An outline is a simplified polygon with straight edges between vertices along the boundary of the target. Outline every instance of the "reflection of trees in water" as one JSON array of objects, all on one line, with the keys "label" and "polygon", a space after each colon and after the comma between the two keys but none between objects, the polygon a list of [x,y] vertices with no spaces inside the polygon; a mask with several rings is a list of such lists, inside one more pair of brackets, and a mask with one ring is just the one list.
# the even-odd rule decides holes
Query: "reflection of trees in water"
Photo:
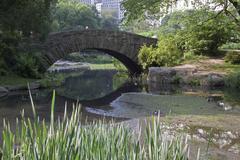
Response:
[{"label": "reflection of trees in water", "polygon": [[125,81],[127,81],[129,77],[127,73],[125,72],[119,72],[113,75],[113,90],[116,90],[117,89],[125,83],[127,82]]},{"label": "reflection of trees in water", "polygon": [[239,99],[240,95],[240,91],[237,89],[226,88],[224,91],[224,99],[227,101],[231,102],[235,104],[240,105],[240,97]]},{"label": "reflection of trees in water", "polygon": [[117,71],[113,70],[106,70],[104,71],[89,71],[85,72],[82,76],[68,78],[65,84],[62,88],[58,90],[59,94],[63,95],[67,97],[81,100],[86,99],[92,99],[102,97],[110,93],[115,89],[119,87],[123,82],[123,78],[120,80],[116,82],[116,78],[113,77],[117,74]]}]

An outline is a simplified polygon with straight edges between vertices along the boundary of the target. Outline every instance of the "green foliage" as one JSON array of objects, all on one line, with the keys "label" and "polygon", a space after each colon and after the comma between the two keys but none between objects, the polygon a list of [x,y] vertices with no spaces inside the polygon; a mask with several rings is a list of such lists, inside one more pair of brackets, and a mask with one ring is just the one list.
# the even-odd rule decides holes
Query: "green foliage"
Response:
[{"label": "green foliage", "polygon": [[18,42],[20,38],[19,35],[19,34],[11,32],[7,32],[5,33],[0,33],[0,75],[5,75],[9,72],[10,72],[13,66],[16,65],[16,47],[18,46]]},{"label": "green foliage", "polygon": [[148,47],[147,46],[143,46],[141,49],[138,57],[140,62],[144,69],[147,69],[148,67],[155,66],[173,66],[179,64],[182,60],[182,53],[178,48],[176,44],[175,40],[173,36],[167,36],[163,37],[160,37],[159,40],[158,44],[156,48],[152,46]]},{"label": "green foliage", "polygon": [[225,64],[212,64],[211,68],[214,70],[228,73],[235,72],[239,71],[240,69],[240,65],[238,65],[227,63],[223,63]]},{"label": "green foliage", "polygon": [[212,55],[216,55],[219,47],[230,40],[237,38],[236,29],[237,26],[227,17],[225,15],[203,9],[201,10],[193,10],[181,11],[175,12],[165,18],[163,24],[159,30],[164,34],[174,34],[178,45],[184,52],[191,52],[195,54]]},{"label": "green foliage", "polygon": [[[127,22],[135,21],[137,19],[146,19],[153,18],[158,19],[162,16],[167,14],[168,13],[175,7],[176,1],[168,0],[123,0],[123,5],[126,10],[126,14],[125,12]],[[226,2],[225,0],[216,0],[210,1],[207,3],[203,3],[199,0],[195,0],[191,2],[194,7],[197,8],[205,8],[209,10],[212,10],[213,8],[217,8],[219,12],[226,14],[232,22],[234,22],[239,25],[240,23],[239,17],[240,11],[240,1],[238,0],[230,0]]]},{"label": "green foliage", "polygon": [[16,58],[17,64],[14,66],[13,71],[19,75],[23,76],[24,77],[40,78],[41,76],[39,70],[40,72],[40,68],[39,59],[32,53],[20,53],[17,58],[17,60]]},{"label": "green foliage", "polygon": [[[162,14],[163,12],[166,13],[167,8],[166,8],[168,4],[169,0],[161,0],[163,1],[155,0],[151,0],[145,1],[147,0],[124,0],[122,4],[126,10],[125,16],[126,15],[127,22],[133,21],[137,19],[142,19],[149,18],[146,14],[147,12],[149,16],[157,15],[158,16]],[[161,11],[160,9],[161,7]]]},{"label": "green foliage", "polygon": [[49,74],[45,74],[44,78],[40,80],[40,83],[42,87],[46,88],[53,87],[57,87],[62,85],[65,80],[67,76],[63,74],[56,74],[58,73],[54,74],[53,73]]},{"label": "green foliage", "polygon": [[118,30],[119,28],[118,29],[119,24],[118,15],[116,11],[114,10],[103,10],[101,14],[102,18],[101,23],[101,25],[103,29],[112,30]]},{"label": "green foliage", "polygon": [[200,86],[201,84],[200,80],[196,78],[192,79],[189,81],[189,83],[192,87],[193,86]]},{"label": "green foliage", "polygon": [[119,29],[118,26],[118,19],[112,16],[104,16],[101,23],[102,27],[102,29],[111,30],[118,30]]},{"label": "green foliage", "polygon": [[41,40],[49,33],[50,29],[50,25],[51,17],[50,11],[54,6],[57,0],[34,0],[36,1],[28,0],[23,0],[19,1],[13,0],[2,0],[0,3],[0,75],[12,74],[11,72],[17,73],[19,75],[26,77],[32,77],[36,78],[39,77],[37,69],[38,68],[35,56],[31,51],[28,51],[28,47],[24,46],[23,48],[23,39]]},{"label": "green foliage", "polygon": [[13,72],[23,77],[35,78],[39,78],[40,76],[39,72],[41,69],[40,70],[40,65],[37,56],[36,57],[34,53],[28,53],[21,51],[18,49],[19,45],[19,41],[21,40],[20,35],[17,33],[11,32],[1,33],[0,36],[0,75],[6,75]]},{"label": "green foliage", "polygon": [[184,55],[184,60],[192,60],[196,59],[197,56],[192,52],[188,51],[190,52],[185,52]]},{"label": "green foliage", "polygon": [[146,20],[136,20],[126,23],[127,22],[123,19],[122,23],[121,24],[121,29],[129,32],[137,33],[141,35],[147,36],[151,36],[156,35],[155,32],[157,31],[158,27]]},{"label": "green foliage", "polygon": [[235,33],[237,26],[224,15],[213,12],[203,9],[199,10],[194,10],[178,11],[166,16],[162,21],[162,24],[158,31],[160,35],[159,38],[159,42],[157,48],[149,47],[144,46],[140,52],[139,59],[144,68],[148,68],[150,66],[171,66],[179,64],[183,60],[197,60],[199,57],[196,55],[205,55],[210,56],[214,55],[219,54],[218,48],[225,43],[231,40],[235,40],[239,35]]},{"label": "green foliage", "polygon": [[229,43],[224,44],[219,48],[224,49],[240,49],[240,43],[237,43],[231,42]]},{"label": "green foliage", "polygon": [[230,63],[233,64],[240,64],[240,52],[232,51],[228,51],[226,54],[225,58],[224,56],[225,61]]},{"label": "green foliage", "polygon": [[116,14],[111,12],[111,11],[102,13],[102,17],[100,17],[95,7],[83,4],[76,1],[70,0],[61,0],[57,5],[55,10],[52,11],[53,19],[53,21],[51,25],[52,31],[72,30],[75,29],[83,29],[87,28],[92,29],[100,29],[117,30],[118,28],[118,20],[115,15]]},{"label": "green foliage", "polygon": [[188,150],[187,141],[184,141],[184,139],[176,138],[169,140],[162,134],[160,121],[160,117],[153,117],[143,130],[137,137],[130,131],[121,124],[112,124],[107,125],[103,122],[96,122],[90,125],[84,126],[81,122],[80,106],[74,106],[71,114],[67,114],[67,107],[65,110],[64,116],[55,121],[54,113],[55,91],[52,100],[50,123],[47,123],[45,120],[41,121],[37,116],[37,114],[31,97],[34,121],[32,121],[23,115],[20,122],[17,120],[16,130],[15,134],[11,129],[11,125],[4,121],[3,141],[1,148],[2,155],[1,156],[2,159],[29,159],[50,160],[61,159],[76,160],[97,159],[102,160],[107,158],[115,160],[120,159],[126,159],[133,160],[137,159],[142,160],[146,159],[153,160],[157,159],[160,160],[170,160],[174,159],[179,160],[186,160],[189,158],[187,154]]},{"label": "green foliage", "polygon": [[96,10],[97,9],[91,8],[91,7],[84,4],[80,3],[76,1],[70,1],[62,0],[57,4],[56,8],[53,13],[53,18],[54,20],[52,24],[52,28],[59,31],[63,30],[76,29],[76,28],[80,29],[84,29],[88,26],[89,29],[99,29],[101,24],[100,23],[100,19]]},{"label": "green foliage", "polygon": [[178,76],[180,75],[175,75],[172,80],[171,84],[180,84],[182,80],[182,77]]},{"label": "green foliage", "polygon": [[118,72],[118,73],[114,75],[113,80],[113,89],[116,90],[125,83],[128,82],[129,78],[129,74],[128,74],[125,72]]},{"label": "green foliage", "polygon": [[29,83],[36,81],[36,79],[26,78],[25,78],[21,76],[19,76],[15,74],[8,73],[8,75],[0,76],[0,85],[16,85],[25,86]]},{"label": "green foliage", "polygon": [[114,58],[106,54],[102,53],[99,52],[101,51],[89,50],[88,51],[84,51],[80,53],[73,53],[67,56],[65,59],[70,61],[81,62],[89,63],[100,64],[108,64],[113,63],[114,59]]},{"label": "green foliage", "polygon": [[236,72],[234,72],[227,76],[227,78],[225,80],[225,84],[226,86],[238,89],[240,89],[240,72],[238,71]]},{"label": "green foliage", "polygon": [[119,71],[127,71],[127,70],[126,66],[122,65],[124,64],[122,63],[118,60],[117,59],[113,59],[113,64],[115,68]]},{"label": "green foliage", "polygon": [[56,0],[20,0],[22,1],[16,0],[1,0],[0,3],[0,30],[4,31],[8,31],[12,32],[17,31],[21,32],[24,36],[28,37],[31,35],[43,37],[44,36],[48,33],[50,28],[49,26],[51,19],[50,11],[53,7],[56,2]]}]

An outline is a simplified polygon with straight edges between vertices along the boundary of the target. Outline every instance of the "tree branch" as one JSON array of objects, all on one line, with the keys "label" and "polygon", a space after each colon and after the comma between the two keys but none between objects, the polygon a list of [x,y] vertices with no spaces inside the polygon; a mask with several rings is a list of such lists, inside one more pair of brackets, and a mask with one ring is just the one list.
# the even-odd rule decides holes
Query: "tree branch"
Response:
[{"label": "tree branch", "polygon": [[239,27],[240,25],[240,20],[233,14],[228,10],[226,8],[225,12],[226,14],[231,16],[234,20]]},{"label": "tree branch", "polygon": [[240,2],[239,2],[235,0],[229,0],[229,1],[234,7],[237,11],[240,16]]}]

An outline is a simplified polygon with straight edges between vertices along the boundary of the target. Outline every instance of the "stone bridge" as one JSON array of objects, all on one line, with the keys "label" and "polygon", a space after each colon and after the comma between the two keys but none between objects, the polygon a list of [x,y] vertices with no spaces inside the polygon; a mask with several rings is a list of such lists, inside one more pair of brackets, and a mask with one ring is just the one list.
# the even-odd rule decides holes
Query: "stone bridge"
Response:
[{"label": "stone bridge", "polygon": [[155,46],[157,42],[157,39],[150,38],[130,33],[126,32],[118,31],[96,30],[80,30],[78,31],[70,31],[54,33],[50,34],[44,44],[44,51],[42,59],[43,64],[46,69],[58,60],[63,58],[70,53],[82,51],[88,49],[92,49],[102,51],[114,57],[120,61],[124,64],[131,74],[136,74],[141,73],[141,68],[138,62],[138,54],[140,49],[144,44],[148,46],[151,45]]}]

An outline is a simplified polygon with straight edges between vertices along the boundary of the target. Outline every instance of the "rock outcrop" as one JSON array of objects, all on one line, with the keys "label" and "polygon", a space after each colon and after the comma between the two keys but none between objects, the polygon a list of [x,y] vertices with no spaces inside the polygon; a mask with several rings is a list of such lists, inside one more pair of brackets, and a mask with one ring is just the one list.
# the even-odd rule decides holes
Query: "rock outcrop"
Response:
[{"label": "rock outcrop", "polygon": [[172,68],[168,67],[151,67],[150,69],[149,67],[148,81],[153,82],[155,82],[163,84],[168,84],[173,83],[174,78],[176,75],[176,70]]},{"label": "rock outcrop", "polygon": [[196,68],[196,67],[189,65],[183,65],[185,66],[175,67],[153,67],[149,68],[148,79],[149,82],[153,82],[163,84],[182,84],[197,85],[213,87],[217,87],[224,86],[224,74],[206,71],[201,71]]}]

